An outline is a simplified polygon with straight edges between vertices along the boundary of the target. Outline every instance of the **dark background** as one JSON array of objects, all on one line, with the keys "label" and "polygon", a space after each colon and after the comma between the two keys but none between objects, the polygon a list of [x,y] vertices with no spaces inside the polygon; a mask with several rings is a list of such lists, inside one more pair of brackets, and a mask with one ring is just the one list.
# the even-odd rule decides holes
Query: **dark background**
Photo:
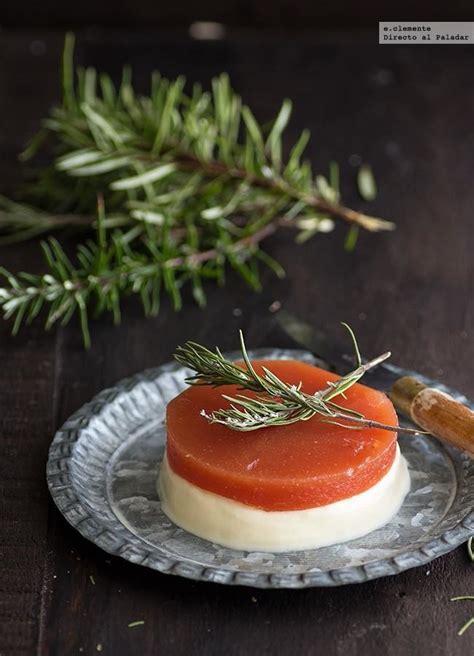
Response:
[{"label": "dark background", "polygon": [[[474,163],[474,47],[433,47],[377,46],[377,20],[472,20],[472,2],[435,8],[429,2],[399,3],[382,11],[375,2],[354,4],[349,8],[340,3],[240,2],[160,5],[151,2],[63,3],[46,1],[39,3],[14,2],[0,8],[0,192],[11,192],[17,186],[21,169],[15,157],[59,94],[59,65],[64,27],[77,29],[77,63],[94,65],[117,76],[123,63],[134,65],[136,87],[144,91],[153,67],[170,77],[182,73],[204,83],[224,69],[230,73],[234,86],[263,121],[273,114],[284,96],[293,98],[295,109],[288,135],[288,143],[306,126],[313,134],[308,153],[316,169],[326,170],[330,158],[340,161],[345,203],[397,221],[395,234],[362,235],[354,254],[343,251],[345,225],[298,248],[285,233],[270,240],[268,251],[285,265],[288,276],[282,282],[265,273],[263,293],[254,294],[232,275],[224,292],[210,287],[208,310],[200,311],[191,304],[176,316],[166,302],[160,317],[146,321],[133,301],[126,304],[122,326],[114,329],[108,317],[93,323],[93,349],[84,353],[77,323],[47,335],[37,323],[11,339],[7,324],[0,323],[0,655],[5,656],[96,654],[100,646],[103,654],[314,655],[460,656],[474,652],[474,628],[460,638],[455,633],[474,611],[468,602],[450,603],[450,596],[473,593],[473,572],[464,546],[426,566],[390,578],[344,588],[295,591],[261,591],[196,583],[151,572],[107,556],[68,527],[50,501],[43,476],[47,451],[54,430],[95,393],[128,375],[169,360],[176,344],[190,338],[235,349],[237,328],[242,327],[252,347],[274,345],[274,316],[268,309],[275,299],[303,318],[332,331],[342,318],[353,325],[368,356],[391,347],[395,362],[438,378],[474,397],[472,369],[474,354],[474,249],[472,172]],[[356,194],[354,155],[374,166],[380,193],[370,208]],[[13,269],[41,269],[36,242],[0,249],[0,264]],[[224,40],[213,42],[191,40],[186,28],[193,20],[220,20],[230,26]],[[142,618],[146,625],[129,630],[128,623]]]},{"label": "dark background", "polygon": [[91,25],[157,28],[173,26],[186,26],[193,21],[219,21],[228,25],[263,29],[314,28],[333,28],[349,30],[376,25],[379,20],[460,21],[473,19],[474,9],[471,0],[461,0],[449,3],[434,3],[427,0],[401,0],[384,4],[375,0],[317,2],[312,0],[229,0],[225,2],[213,0],[166,2],[154,0],[118,0],[113,3],[102,0],[85,0],[75,3],[56,0],[19,0],[6,3],[0,9],[0,24],[9,27],[40,26],[46,28],[87,27]]}]

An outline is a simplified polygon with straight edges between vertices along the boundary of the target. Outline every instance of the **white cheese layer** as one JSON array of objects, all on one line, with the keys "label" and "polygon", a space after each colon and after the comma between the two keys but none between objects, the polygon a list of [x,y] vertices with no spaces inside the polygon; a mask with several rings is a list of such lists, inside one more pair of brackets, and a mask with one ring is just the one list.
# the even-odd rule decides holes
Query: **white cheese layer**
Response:
[{"label": "white cheese layer", "polygon": [[163,511],[177,525],[191,533],[214,543],[238,550],[280,552],[293,550],[312,549],[348,541],[365,535],[389,522],[398,512],[410,487],[410,479],[407,465],[397,446],[397,452],[393,465],[380,481],[366,491],[346,499],[323,506],[296,511],[267,511],[252,507],[200,488],[173,472],[165,455],[159,478],[159,492]]}]

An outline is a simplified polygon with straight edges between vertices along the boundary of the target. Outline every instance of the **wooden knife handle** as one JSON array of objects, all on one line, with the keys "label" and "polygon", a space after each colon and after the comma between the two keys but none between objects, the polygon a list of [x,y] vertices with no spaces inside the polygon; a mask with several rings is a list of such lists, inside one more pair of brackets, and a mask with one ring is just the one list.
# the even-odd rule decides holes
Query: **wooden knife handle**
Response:
[{"label": "wooden knife handle", "polygon": [[416,379],[408,376],[399,379],[393,386],[389,395],[397,410],[412,420],[423,429],[442,440],[454,445],[465,451],[474,459],[474,412],[448,395],[438,390],[426,386]]}]

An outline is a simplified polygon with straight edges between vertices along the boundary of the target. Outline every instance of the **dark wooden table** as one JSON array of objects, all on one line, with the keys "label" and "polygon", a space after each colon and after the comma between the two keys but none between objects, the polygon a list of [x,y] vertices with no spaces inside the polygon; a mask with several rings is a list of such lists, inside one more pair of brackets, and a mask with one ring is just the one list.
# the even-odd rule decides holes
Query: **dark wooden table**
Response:
[{"label": "dark wooden table", "polygon": [[[305,319],[333,331],[341,319],[351,322],[369,356],[391,347],[394,361],[434,376],[474,397],[474,236],[473,223],[474,110],[473,47],[378,47],[375,33],[357,36],[307,34],[293,37],[241,32],[218,42],[193,42],[182,33],[109,34],[92,29],[79,35],[77,61],[117,73],[125,61],[134,65],[136,85],[143,89],[154,66],[170,77],[181,72],[205,83],[220,70],[228,70],[236,87],[262,120],[271,114],[285,95],[296,103],[290,135],[307,125],[314,133],[309,152],[314,164],[324,168],[332,157],[341,162],[345,201],[363,207],[356,195],[354,162],[359,158],[375,166],[380,192],[372,212],[398,221],[395,234],[362,235],[354,254],[343,251],[344,227],[296,248],[287,234],[275,237],[268,246],[289,272],[283,282],[265,274],[265,292],[255,295],[231,275],[225,292],[209,288],[209,307],[203,312],[191,305],[177,317],[166,304],[158,319],[145,320],[136,305],[129,303],[122,326],[114,329],[107,318],[93,324],[93,349],[84,353],[76,323],[46,336],[37,324],[11,339],[6,325],[1,324],[0,363],[0,654],[6,656],[95,654],[260,655],[318,655],[457,656],[474,653],[474,627],[459,638],[456,631],[474,611],[468,602],[449,603],[453,595],[474,593],[473,568],[463,547],[425,567],[366,584],[333,589],[263,591],[197,583],[155,573],[108,556],[69,528],[49,499],[44,473],[48,447],[55,429],[96,392],[123,377],[169,360],[176,344],[190,338],[234,349],[237,329],[243,326],[250,346],[270,345],[274,318],[268,307],[276,300]],[[15,156],[59,92],[58,73],[62,34],[5,32],[0,37],[0,167],[2,191],[13,189],[20,171]],[[14,269],[39,267],[38,246],[33,243],[0,249],[0,264]],[[127,628],[133,620],[145,620],[143,627]]]}]

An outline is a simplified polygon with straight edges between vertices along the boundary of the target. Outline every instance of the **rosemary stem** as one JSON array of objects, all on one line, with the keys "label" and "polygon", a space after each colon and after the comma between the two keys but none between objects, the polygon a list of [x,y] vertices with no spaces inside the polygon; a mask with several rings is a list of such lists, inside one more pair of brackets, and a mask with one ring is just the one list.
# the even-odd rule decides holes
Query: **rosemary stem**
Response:
[{"label": "rosemary stem", "polygon": [[247,181],[251,184],[284,193],[295,200],[303,200],[314,209],[326,212],[351,224],[359,225],[369,231],[395,230],[395,223],[361,213],[337,203],[332,203],[318,196],[305,194],[298,190],[280,178],[267,178],[260,176],[249,176],[248,172],[242,169],[230,167],[219,161],[205,162],[201,161],[189,154],[181,153],[177,160],[178,166],[183,170],[201,171],[212,177],[226,176],[233,178]]},{"label": "rosemary stem", "polygon": [[95,216],[91,215],[85,215],[69,213],[70,214],[51,214],[47,216],[47,222],[54,228],[58,227],[77,226],[90,226],[94,224],[97,220]]},{"label": "rosemary stem", "polygon": [[[161,263],[142,265],[126,271],[117,270],[96,277],[91,275],[85,280],[66,281],[62,283],[58,281],[50,285],[34,288],[10,287],[1,289],[4,295],[20,298],[26,296],[33,298],[40,295],[45,296],[62,292],[66,288],[70,291],[82,291],[91,287],[91,282],[97,287],[106,287],[112,284],[121,284],[131,276],[144,276],[151,275],[163,268],[176,269],[183,266],[194,267],[214,259],[221,253],[226,253],[223,249],[214,248],[182,257],[171,258]],[[277,229],[277,222],[271,222],[256,232],[234,243],[228,250],[233,253],[245,250],[252,246],[256,246],[264,239],[274,233]]]}]

